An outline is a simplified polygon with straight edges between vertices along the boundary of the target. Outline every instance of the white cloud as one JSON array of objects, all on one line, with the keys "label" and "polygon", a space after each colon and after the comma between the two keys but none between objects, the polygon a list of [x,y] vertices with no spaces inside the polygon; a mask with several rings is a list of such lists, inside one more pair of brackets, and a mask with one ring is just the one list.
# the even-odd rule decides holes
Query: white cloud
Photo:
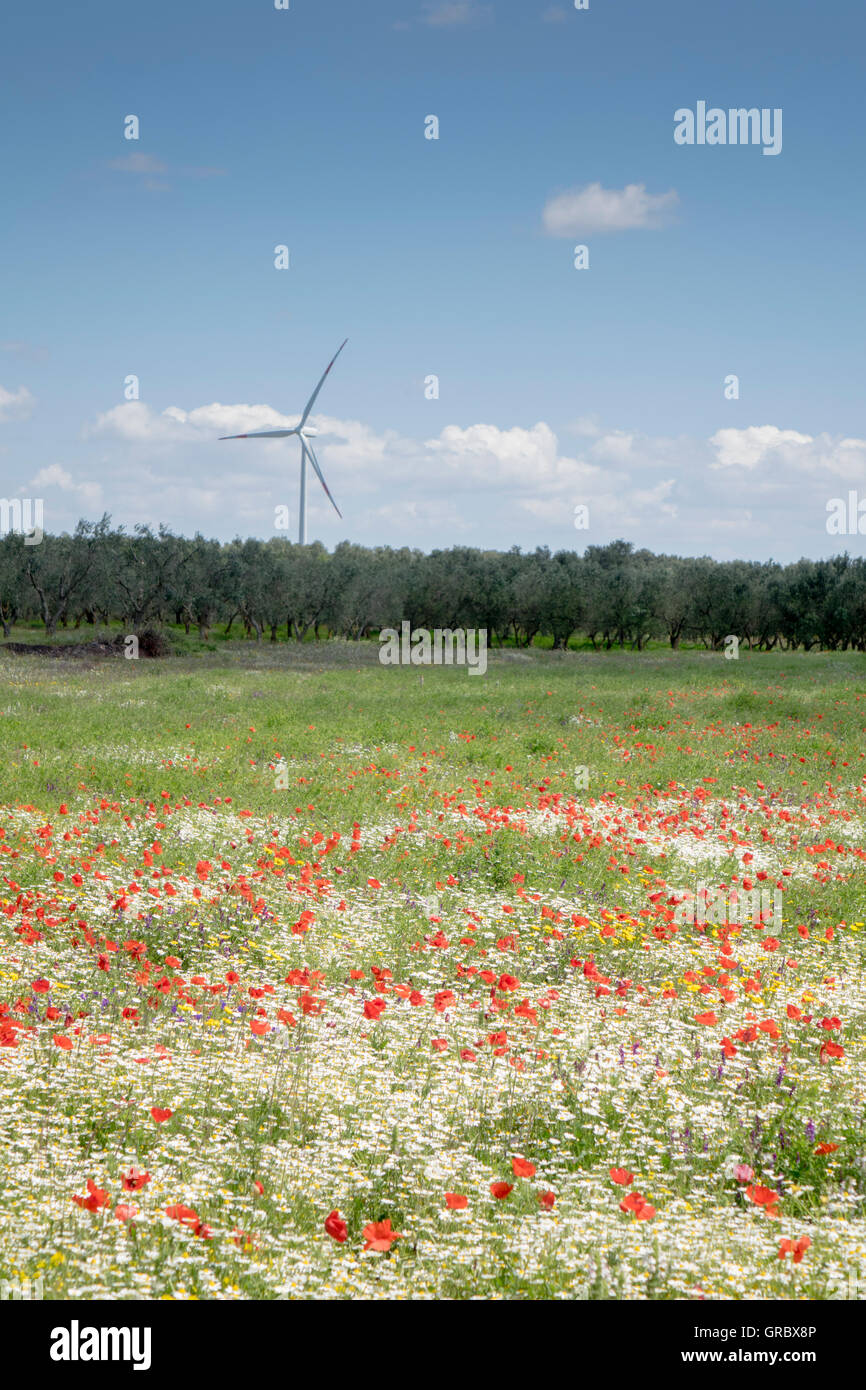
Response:
[{"label": "white cloud", "polygon": [[810,479],[825,488],[831,481],[862,485],[866,478],[866,440],[855,438],[839,438],[823,433],[815,437],[792,430],[766,425],[740,429],[720,429],[709,441],[716,451],[716,459],[709,465],[714,472],[738,467],[754,475],[749,485],[769,490],[790,487],[792,473],[798,475],[797,489],[808,488]]},{"label": "white cloud", "polygon": [[431,27],[456,27],[484,22],[492,18],[492,6],[473,3],[473,0],[438,0],[438,3],[429,3],[424,6],[425,12],[422,22]]},{"label": "white cloud", "polygon": [[102,488],[99,483],[91,482],[75,483],[70,473],[58,464],[54,464],[39,470],[29,483],[30,489],[40,489],[54,486],[67,493],[77,494],[83,502],[90,506],[99,506],[102,496]]},{"label": "white cloud", "polygon": [[449,486],[517,487],[529,491],[540,487],[561,486],[601,473],[590,465],[559,454],[557,437],[546,423],[540,421],[530,429],[519,427],[503,429],[493,425],[479,424],[463,429],[455,425],[445,427],[438,438],[426,441],[424,448],[437,459],[437,466],[450,475]]},{"label": "white cloud", "polygon": [[169,167],[164,161],[153,155],[141,152],[132,152],[107,162],[108,167],[113,170],[133,174],[142,178],[142,185],[147,191],[158,192],[168,191],[171,185],[163,179],[155,176],[170,174],[174,177],[201,179],[224,176],[227,172],[223,168],[208,166]]},{"label": "white cloud", "polygon": [[649,489],[636,489],[633,494],[633,501],[639,508],[658,507],[665,514],[675,518],[678,510],[677,506],[666,502],[676,484],[676,478],[661,479],[655,486]]},{"label": "white cloud", "polygon": [[[710,437],[650,435],[587,415],[571,423],[566,445],[546,421],[502,426],[490,423],[448,424],[432,438],[411,437],[357,420],[317,415],[316,452],[345,520],[336,518],[315,479],[308,478],[309,533],[332,545],[347,536],[360,543],[431,547],[461,543],[506,549],[514,543],[577,549],[621,537],[658,552],[795,558],[800,554],[833,553],[834,545],[825,528],[827,499],[866,481],[866,440],[769,426],[719,430]],[[264,405],[214,403],[189,409],[172,406],[159,412],[141,402],[126,402],[104,413],[91,427],[87,475],[101,480],[105,503],[77,510],[92,516],[105,508],[119,521],[162,520],[182,533],[273,535],[274,505],[287,505],[296,519],[299,452],[296,439],[218,442],[218,436],[267,428],[292,427],[298,420]],[[577,532],[573,525],[576,504],[590,507],[591,529]],[[67,474],[43,474],[63,491]],[[102,458],[93,460],[96,439],[102,442]]]},{"label": "white cloud", "polygon": [[571,432],[581,437],[588,437],[595,438],[602,434],[602,429],[596,414],[580,416],[570,424],[569,428]]},{"label": "white cloud", "polygon": [[591,453],[601,460],[624,464],[631,461],[634,435],[621,431],[614,431],[600,437],[592,446]]},{"label": "white cloud", "polygon": [[390,542],[396,546],[403,544],[402,536],[408,528],[423,530],[435,526],[451,531],[464,531],[471,527],[472,517],[463,512],[449,499],[438,499],[431,503],[428,499],[415,501],[401,500],[389,501],[374,509],[371,515],[385,523],[394,538]]},{"label": "white cloud", "polygon": [[8,340],[0,343],[0,352],[7,353],[19,359],[43,360],[49,355],[44,347],[38,346],[22,340]]},{"label": "white cloud", "polygon": [[712,436],[710,442],[717,452],[717,461],[710,466],[717,468],[738,467],[754,470],[769,459],[774,452],[783,450],[790,460],[792,452],[814,443],[812,437],[792,430],[783,430],[771,425],[750,427],[743,429],[727,428],[721,429]]},{"label": "white cloud", "polygon": [[655,229],[665,225],[679,200],[675,189],[661,194],[648,194],[645,184],[631,184],[620,190],[603,188],[599,181],[580,188],[571,189],[549,199],[543,210],[543,221],[546,232],[553,236],[589,235],[637,229]]},{"label": "white cloud", "polygon": [[25,419],[30,415],[36,400],[26,387],[21,387],[16,391],[8,391],[0,385],[0,421],[11,419]]},{"label": "white cloud", "polygon": [[[215,440],[221,435],[246,433],[253,430],[291,428],[299,422],[300,415],[286,417],[267,405],[223,405],[215,403],[186,411],[177,407],[169,407],[158,415],[141,400],[121,403],[99,416],[91,428],[92,432],[110,434],[131,442],[167,443],[197,440],[203,442]],[[262,440],[258,445],[266,445],[270,441]]]},{"label": "white cloud", "polygon": [[108,162],[108,167],[115,170],[140,174],[163,174],[167,172],[167,164],[152,155],[140,152],[132,152]]},{"label": "white cloud", "polygon": [[397,431],[387,430],[381,434],[359,421],[344,421],[329,416],[314,416],[315,425],[320,432],[321,443],[315,442],[317,456],[325,450],[329,459],[338,465],[358,470],[374,479],[377,475],[373,469],[375,465],[387,465],[393,470],[398,461],[410,458],[419,446],[413,441],[402,437]]},{"label": "white cloud", "polygon": [[866,440],[853,438],[835,439],[825,433],[814,438],[812,450],[798,450],[793,462],[804,471],[829,474],[836,478],[861,483],[866,479]]}]

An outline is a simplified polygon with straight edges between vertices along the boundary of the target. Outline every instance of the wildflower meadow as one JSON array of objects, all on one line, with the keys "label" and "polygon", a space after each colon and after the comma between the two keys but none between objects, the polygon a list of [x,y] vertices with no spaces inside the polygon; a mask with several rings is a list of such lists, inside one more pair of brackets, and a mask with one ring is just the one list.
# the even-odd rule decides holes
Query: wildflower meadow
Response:
[{"label": "wildflower meadow", "polygon": [[[158,660],[0,657],[0,1084],[3,1092],[0,1275],[8,1286],[30,1280],[51,1300],[505,1299],[630,1300],[842,1300],[862,1298],[866,1276],[865,877],[866,683],[859,653],[608,653],[494,652],[481,680],[458,668],[383,667],[369,644],[234,644]],[[707,906],[688,921],[688,895]]]}]

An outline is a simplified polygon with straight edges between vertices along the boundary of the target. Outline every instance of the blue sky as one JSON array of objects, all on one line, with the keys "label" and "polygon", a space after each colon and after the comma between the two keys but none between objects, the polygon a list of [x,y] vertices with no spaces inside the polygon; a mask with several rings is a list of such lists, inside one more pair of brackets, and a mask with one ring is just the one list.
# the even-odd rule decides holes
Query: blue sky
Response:
[{"label": "blue sky", "polygon": [[[864,7],[849,0],[738,0],[713,8],[681,0],[594,0],[581,12],[568,0],[293,0],[287,12],[264,0],[66,6],[53,2],[5,17],[0,108],[6,189],[0,306],[0,488],[5,496],[43,496],[48,531],[109,511],[116,522],[163,521],[182,533],[274,535],[274,506],[288,503],[296,526],[297,441],[217,443],[217,435],[292,422],[339,342],[350,339],[317,404],[321,462],[344,520],[311,485],[308,533],[330,546],[346,538],[365,544],[577,547],[623,537],[656,550],[783,560],[863,545],[826,534],[826,501],[866,485],[862,312]],[[754,146],[678,146],[673,139],[675,110],[708,106],[783,109],[783,151],[775,157]],[[275,245],[289,245],[290,270],[274,270]],[[124,378],[139,376],[140,401],[124,401]],[[574,505],[589,506],[589,530],[574,530]],[[123,139],[126,115],[140,117],[140,140]],[[589,270],[573,268],[575,244],[589,246]],[[739,400],[724,398],[725,376],[739,376]],[[439,140],[423,138],[427,115],[439,117]],[[439,376],[439,399],[424,398],[428,375]],[[566,209],[560,235],[550,234],[555,208]],[[630,207],[637,226],[612,229]]]}]

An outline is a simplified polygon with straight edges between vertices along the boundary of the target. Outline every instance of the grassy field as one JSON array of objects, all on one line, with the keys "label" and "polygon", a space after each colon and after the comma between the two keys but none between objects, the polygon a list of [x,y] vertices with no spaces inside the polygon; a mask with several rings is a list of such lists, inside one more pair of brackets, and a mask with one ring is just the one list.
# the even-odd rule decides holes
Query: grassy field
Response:
[{"label": "grassy field", "polygon": [[[866,1026],[864,852],[866,656],[838,655],[491,653],[486,678],[446,669],[381,668],[373,645],[236,643],[161,662],[0,656],[0,1061],[3,1089],[0,1278],[42,1280],[45,1298],[862,1298],[866,1292]],[[683,922],[678,901],[704,884],[726,895],[720,921]],[[752,886],[780,893],[781,913],[755,925],[733,901]]]}]

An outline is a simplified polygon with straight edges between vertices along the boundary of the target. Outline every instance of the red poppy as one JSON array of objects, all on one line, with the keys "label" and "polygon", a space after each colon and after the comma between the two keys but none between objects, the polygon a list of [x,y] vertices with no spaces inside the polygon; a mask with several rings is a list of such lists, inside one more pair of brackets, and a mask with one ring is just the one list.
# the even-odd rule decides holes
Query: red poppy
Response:
[{"label": "red poppy", "polygon": [[751,1185],[746,1186],[746,1192],[751,1201],[764,1207],[766,1215],[774,1217],[779,1217],[778,1203],[780,1199],[778,1192],[763,1185]]},{"label": "red poppy", "polygon": [[786,1255],[791,1252],[794,1264],[800,1263],[806,1250],[811,1246],[811,1239],[807,1236],[802,1236],[795,1242],[788,1238],[783,1238],[780,1242],[778,1255],[780,1259],[784,1259]]},{"label": "red poppy", "polygon": [[173,1204],[165,1208],[166,1213],[169,1217],[187,1225],[194,1225],[199,1221],[198,1213],[193,1209],[182,1204]]},{"label": "red poppy", "polygon": [[132,1166],[128,1173],[121,1173],[121,1183],[123,1191],[137,1191],[142,1189],[151,1179],[151,1175],[147,1172],[141,1171]]},{"label": "red poppy", "polygon": [[839,1146],[835,1143],[824,1142],[818,1145],[814,1150],[814,1154],[817,1156],[825,1155],[833,1152],[837,1150]]},{"label": "red poppy", "polygon": [[390,1217],[382,1221],[369,1223],[364,1228],[362,1233],[366,1240],[364,1250],[372,1250],[386,1252],[390,1250],[391,1246],[395,1241],[403,1238],[402,1234],[392,1231]]},{"label": "red poppy", "polygon": [[534,1176],[536,1172],[536,1166],[532,1163],[522,1158],[512,1158],[512,1167],[514,1175],[519,1178],[530,1178]]},{"label": "red poppy", "polygon": [[121,1203],[116,1206],[114,1213],[115,1218],[121,1221],[131,1220],[138,1212],[138,1208],[130,1204]]},{"label": "red poppy", "polygon": [[170,1217],[177,1220],[182,1224],[190,1228],[195,1236],[209,1240],[213,1235],[212,1228],[203,1223],[195,1210],[182,1204],[176,1204],[166,1208],[166,1214]]},{"label": "red poppy", "polygon": [[611,1167],[609,1171],[610,1177],[615,1184],[627,1186],[633,1181],[634,1173],[621,1167],[615,1168]]},{"label": "red poppy", "polygon": [[468,1207],[468,1197],[462,1194],[445,1192],[445,1200],[447,1208],[453,1210],[461,1210]]},{"label": "red poppy", "polygon": [[335,1209],[329,1214],[324,1223],[324,1228],[327,1234],[333,1239],[339,1243],[346,1242],[348,1231],[347,1223],[340,1216],[339,1210]]},{"label": "red poppy", "polygon": [[86,1183],[87,1195],[73,1194],[72,1200],[81,1207],[91,1212],[95,1212],[100,1209],[110,1205],[109,1195],[106,1191],[98,1187],[92,1179],[88,1179]]},{"label": "red poppy", "polygon": [[657,1214],[655,1209],[639,1192],[630,1192],[620,1203],[620,1209],[626,1212],[632,1212],[637,1220],[650,1220]]},{"label": "red poppy", "polygon": [[301,913],[297,922],[292,925],[292,933],[298,935],[304,935],[308,931],[311,924],[315,919],[315,915],[311,910],[307,909]]},{"label": "red poppy", "polygon": [[490,1190],[493,1196],[499,1200],[507,1198],[513,1189],[513,1185],[501,1181],[499,1182],[494,1182],[490,1184]]},{"label": "red poppy", "polygon": [[64,1050],[70,1050],[73,1046],[72,1040],[67,1036],[63,1034],[54,1034],[53,1039],[55,1046]]},{"label": "red poppy", "polygon": [[150,1111],[151,1115],[155,1122],[161,1123],[171,1118],[174,1112],[169,1108],[152,1107]]},{"label": "red poppy", "polygon": [[547,1209],[552,1209],[556,1200],[555,1194],[551,1191],[537,1192],[538,1202]]}]

